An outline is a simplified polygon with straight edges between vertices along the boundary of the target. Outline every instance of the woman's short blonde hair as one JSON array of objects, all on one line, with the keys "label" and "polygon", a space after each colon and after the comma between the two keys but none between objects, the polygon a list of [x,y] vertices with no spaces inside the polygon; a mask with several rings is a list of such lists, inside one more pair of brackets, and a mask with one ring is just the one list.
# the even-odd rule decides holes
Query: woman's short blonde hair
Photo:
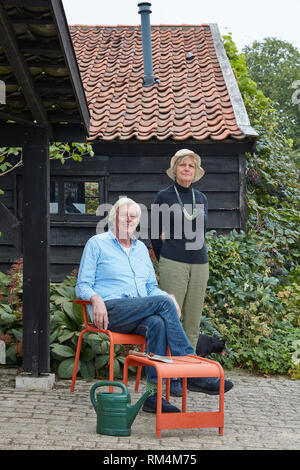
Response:
[{"label": "woman's short blonde hair", "polygon": [[197,162],[196,158],[192,155],[185,155],[187,156],[183,156],[179,158],[178,157],[178,161],[177,159],[174,166],[174,172],[175,176],[176,174],[177,165],[189,158],[191,158],[195,164],[195,169],[197,166]]},{"label": "woman's short blonde hair", "polygon": [[140,219],[141,213],[141,209],[139,205],[133,200],[129,198],[125,197],[122,197],[118,199],[118,200],[113,206],[110,211],[109,216],[109,220],[110,222],[114,220],[116,217],[117,212],[119,209],[121,207],[125,205],[134,205],[136,209],[138,218],[139,221]]}]

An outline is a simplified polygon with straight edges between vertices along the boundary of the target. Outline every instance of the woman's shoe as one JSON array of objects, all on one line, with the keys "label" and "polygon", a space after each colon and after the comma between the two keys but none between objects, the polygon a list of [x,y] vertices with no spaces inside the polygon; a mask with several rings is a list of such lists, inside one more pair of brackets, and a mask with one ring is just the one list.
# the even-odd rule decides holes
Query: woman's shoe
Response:
[{"label": "woman's shoe", "polygon": [[176,397],[182,397],[182,380],[179,378],[175,379],[171,379],[170,382],[170,395]]},{"label": "woman's shoe", "polygon": [[[151,413],[156,413],[157,405],[157,393],[155,393],[151,395],[145,400],[142,410],[146,412]],[[172,405],[167,401],[163,398],[162,399],[162,413],[177,413],[181,411],[176,407]]]}]

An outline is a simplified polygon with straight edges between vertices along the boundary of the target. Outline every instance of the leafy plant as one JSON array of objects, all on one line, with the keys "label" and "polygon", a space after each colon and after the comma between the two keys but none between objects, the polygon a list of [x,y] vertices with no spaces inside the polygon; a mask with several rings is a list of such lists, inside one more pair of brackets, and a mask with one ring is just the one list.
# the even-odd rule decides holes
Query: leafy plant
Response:
[{"label": "leafy plant", "polygon": [[293,345],[300,337],[299,326],[299,239],[300,205],[299,176],[295,163],[290,157],[292,142],[281,131],[281,115],[272,101],[266,97],[249,75],[244,54],[239,54],[230,34],[223,37],[224,45],[239,86],[252,125],[259,134],[255,153],[247,155],[248,234],[232,234],[227,240],[223,237],[208,238],[211,273],[208,292],[208,315],[215,326],[222,330],[234,352],[226,358],[227,363],[239,364],[269,373],[288,371],[295,378],[300,376],[298,365],[293,363],[292,357]]},{"label": "leafy plant", "polygon": [[265,95],[273,100],[274,106],[278,112],[280,119],[279,125],[282,133],[293,139],[294,148],[300,150],[300,137],[299,133],[300,121],[300,107],[293,103],[292,96],[297,86],[297,82],[294,89],[293,85],[299,77],[300,59],[300,51],[288,42],[274,38],[264,38],[262,42],[256,41],[250,46],[246,46],[243,50],[245,57],[248,71],[251,77],[258,85]]},{"label": "leafy plant", "polygon": [[221,361],[228,367],[239,366],[246,367],[266,373],[289,373],[295,375],[295,364],[293,360],[293,345],[300,337],[299,312],[299,286],[295,283],[283,288],[278,279],[271,275],[271,269],[267,266],[265,254],[260,249],[255,236],[252,232],[246,234],[233,231],[229,237],[222,236],[216,237],[211,231],[207,237],[207,245],[210,264],[210,276],[207,292],[204,312],[210,323],[224,338],[228,347],[228,353]]},{"label": "leafy plant", "polygon": [[[49,151],[50,159],[55,159],[60,160],[63,165],[67,159],[72,159],[76,161],[82,161],[82,157],[86,155],[93,157],[94,153],[91,144],[79,143],[71,143],[73,144],[56,142],[50,144]],[[0,147],[0,176],[3,176],[8,173],[14,170],[18,167],[21,166],[23,161],[22,156],[22,148],[18,147]],[[0,194],[4,194],[2,190],[0,190]]]},{"label": "leafy plant", "polygon": [[[73,302],[75,295],[76,273],[73,273],[65,279],[64,283],[52,283],[50,297],[50,316],[51,320],[50,327],[50,346],[52,362],[52,367],[61,378],[71,378],[74,365],[76,348],[79,335],[83,325],[83,319],[81,306]],[[109,345],[109,341],[108,336],[103,333],[96,333],[88,332],[83,337],[78,370],[83,378],[87,379],[97,376],[108,377]],[[122,354],[122,345],[115,345],[114,373],[116,378],[121,375],[121,366],[124,361]]]},{"label": "leafy plant", "polygon": [[6,358],[7,362],[16,364],[20,363],[22,355],[22,261],[12,266],[7,275],[1,272],[0,273],[0,339],[4,341],[6,345]]},{"label": "leafy plant", "polygon": [[[72,375],[78,338],[83,326],[83,319],[81,307],[73,302],[75,298],[75,288],[77,272],[73,271],[62,283],[50,283],[50,348],[51,370],[55,371],[60,378],[70,378]],[[20,262],[13,266],[7,275],[0,272],[0,298],[1,302],[0,311],[0,338],[6,342],[7,364],[22,364],[22,259]],[[108,377],[109,345],[108,336],[102,333],[94,333],[88,332],[83,337],[78,372],[85,379],[96,377]],[[125,358],[125,348],[121,345],[115,345],[114,372],[115,377],[120,377],[122,373],[122,368]],[[133,373],[133,367],[129,370]]]}]

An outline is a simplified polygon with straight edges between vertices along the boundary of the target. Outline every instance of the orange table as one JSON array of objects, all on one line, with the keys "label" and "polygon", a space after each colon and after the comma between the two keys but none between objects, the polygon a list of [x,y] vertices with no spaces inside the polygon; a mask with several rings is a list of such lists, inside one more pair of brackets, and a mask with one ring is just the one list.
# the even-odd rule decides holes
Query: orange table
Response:
[{"label": "orange table", "polygon": [[[142,365],[155,367],[157,374],[157,395],[156,428],[156,436],[160,437],[162,429],[190,428],[219,427],[219,434],[223,434],[224,420],[224,372],[222,367],[218,362],[192,355],[175,357],[172,357],[173,363],[166,363],[152,360],[146,357],[142,357],[133,355],[128,355],[124,364],[124,369],[123,382],[127,387],[128,379],[128,367]],[[186,412],[187,385],[187,377],[220,377],[219,411],[211,412]],[[166,400],[169,401],[170,391],[170,378],[182,377],[183,392],[182,401],[182,411],[179,413],[161,413],[162,385],[163,379],[166,378]]]}]

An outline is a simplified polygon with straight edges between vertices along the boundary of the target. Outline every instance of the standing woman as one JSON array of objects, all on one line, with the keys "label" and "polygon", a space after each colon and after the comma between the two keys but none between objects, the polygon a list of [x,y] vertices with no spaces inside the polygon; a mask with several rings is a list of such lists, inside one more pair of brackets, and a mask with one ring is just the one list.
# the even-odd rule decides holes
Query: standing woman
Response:
[{"label": "standing woman", "polygon": [[[172,158],[167,174],[174,182],[169,186],[158,193],[154,201],[161,209],[163,204],[169,206],[171,211],[159,211],[159,226],[157,232],[159,236],[151,239],[152,246],[159,264],[160,289],[174,295],[181,310],[181,318],[184,329],[194,349],[197,343],[206,288],[209,276],[209,269],[206,246],[204,242],[207,220],[208,209],[206,196],[201,192],[193,188],[191,184],[203,178],[204,173],[199,155],[188,149],[180,149]],[[192,246],[193,240],[187,238],[185,229],[189,224],[191,232],[195,234],[194,240],[202,238],[202,243]],[[177,233],[181,220],[182,235]],[[165,221],[166,213],[170,221]],[[166,228],[169,233],[164,232]]]}]

